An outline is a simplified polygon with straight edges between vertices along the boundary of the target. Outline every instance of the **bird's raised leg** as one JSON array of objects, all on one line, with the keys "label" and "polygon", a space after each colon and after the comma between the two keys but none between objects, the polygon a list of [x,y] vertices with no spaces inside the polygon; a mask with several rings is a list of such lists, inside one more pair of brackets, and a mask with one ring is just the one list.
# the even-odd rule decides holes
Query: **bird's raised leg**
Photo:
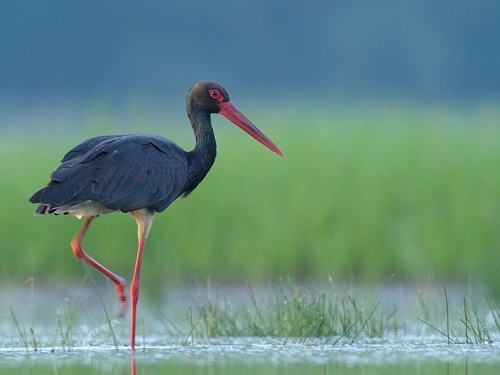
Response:
[{"label": "bird's raised leg", "polygon": [[71,242],[71,247],[75,256],[90,265],[110,279],[114,283],[119,302],[120,308],[119,316],[123,317],[125,313],[127,298],[125,292],[126,285],[124,279],[110,271],[91,257],[85,253],[81,245],[84,236],[87,231],[90,224],[95,217],[90,215],[85,221],[82,227]]},{"label": "bird's raised leg", "polygon": [[136,313],[137,302],[139,298],[140,278],[142,258],[145,242],[152,224],[155,213],[147,209],[143,209],[131,212],[131,214],[136,220],[138,228],[138,246],[135,266],[132,281],[130,287],[131,315],[130,344],[132,350],[135,350]]}]

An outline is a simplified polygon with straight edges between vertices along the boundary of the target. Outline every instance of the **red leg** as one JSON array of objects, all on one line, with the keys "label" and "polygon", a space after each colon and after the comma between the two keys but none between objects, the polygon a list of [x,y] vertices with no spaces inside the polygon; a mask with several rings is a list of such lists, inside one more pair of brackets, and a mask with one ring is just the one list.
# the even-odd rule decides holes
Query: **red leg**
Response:
[{"label": "red leg", "polygon": [[140,278],[142,259],[145,241],[147,237],[153,221],[154,213],[146,209],[142,209],[142,210],[131,212],[132,215],[136,220],[138,228],[138,246],[135,266],[132,281],[130,287],[131,313],[130,345],[132,350],[135,350],[136,315],[137,302],[139,298]]},{"label": "red leg", "polygon": [[136,261],[134,271],[132,282],[130,286],[131,314],[131,329],[130,344],[132,349],[136,348],[135,347],[135,341],[136,319],[136,311],[137,303],[139,298],[140,280],[140,273],[141,269],[142,257],[144,246],[144,239],[139,239]]},{"label": "red leg", "polygon": [[81,245],[84,236],[87,231],[90,224],[95,217],[90,215],[85,221],[82,227],[70,243],[74,254],[77,258],[81,259],[107,277],[114,283],[120,306],[120,316],[123,316],[125,312],[127,298],[125,292],[126,285],[124,279],[110,271],[91,257],[85,253]]}]

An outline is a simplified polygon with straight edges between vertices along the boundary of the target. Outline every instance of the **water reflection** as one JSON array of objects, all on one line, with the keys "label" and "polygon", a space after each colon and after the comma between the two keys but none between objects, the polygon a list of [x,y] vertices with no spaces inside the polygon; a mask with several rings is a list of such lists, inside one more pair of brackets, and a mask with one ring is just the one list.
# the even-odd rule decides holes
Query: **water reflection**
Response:
[{"label": "water reflection", "polygon": [[131,373],[132,375],[136,375],[137,373],[136,367],[137,368],[135,355],[135,351],[133,350],[131,350],[130,355],[130,361]]},{"label": "water reflection", "polygon": [[145,347],[134,352],[126,348],[121,349],[99,348],[75,348],[72,352],[42,351],[28,353],[15,349],[0,348],[0,375],[16,372],[39,374],[37,375],[66,373],[77,374],[137,374],[150,375],[171,372],[187,372],[201,374],[252,374],[261,373],[286,374],[356,374],[360,373],[381,374],[399,374],[403,372],[407,375],[420,374],[466,374],[470,373],[497,374],[500,363],[500,345],[457,345],[417,343],[375,343],[337,347],[316,345],[302,345],[294,343],[285,345],[253,339],[247,339],[225,344],[211,343],[189,346],[173,345],[167,346]]}]

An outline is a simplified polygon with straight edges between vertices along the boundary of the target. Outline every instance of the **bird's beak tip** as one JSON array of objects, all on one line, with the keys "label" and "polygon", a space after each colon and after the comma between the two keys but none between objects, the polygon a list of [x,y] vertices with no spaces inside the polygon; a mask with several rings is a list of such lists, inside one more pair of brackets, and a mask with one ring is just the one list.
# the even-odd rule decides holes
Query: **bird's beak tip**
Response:
[{"label": "bird's beak tip", "polygon": [[284,157],[284,155],[280,149],[266,136],[245,116],[230,102],[226,102],[218,104],[220,110],[219,114],[225,117],[255,139],[280,157]]}]

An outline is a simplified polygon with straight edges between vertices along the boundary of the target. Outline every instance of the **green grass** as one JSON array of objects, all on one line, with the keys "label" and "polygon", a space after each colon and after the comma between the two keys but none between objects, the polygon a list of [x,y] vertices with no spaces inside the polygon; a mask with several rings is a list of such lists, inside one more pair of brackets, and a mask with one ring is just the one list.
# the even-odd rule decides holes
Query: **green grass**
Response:
[{"label": "green grass", "polygon": [[[171,323],[172,317],[165,317],[163,312],[156,323],[148,322],[149,333],[163,340],[162,335],[183,345],[206,343],[213,339],[247,337],[277,338],[285,344],[291,339],[300,343],[318,343],[335,345],[348,343],[352,344],[359,339],[378,337],[382,338],[397,324],[395,311],[384,317],[384,312],[378,311],[380,301],[368,310],[364,304],[351,290],[341,290],[332,284],[319,292],[312,287],[302,288],[290,280],[282,280],[268,288],[266,295],[257,297],[251,285],[247,286],[248,295],[247,302],[242,301],[241,294],[236,301],[234,296],[219,295],[217,288],[212,288],[210,282],[202,292],[192,298],[193,306],[188,309],[189,324]],[[108,348],[112,344],[118,349],[119,345],[106,308],[96,286],[96,291],[99,295],[101,314],[100,320],[94,319],[92,323],[83,324],[87,309],[81,302],[81,292],[87,283],[88,277],[83,278],[77,297],[68,299],[54,310],[55,319],[38,316],[37,307],[32,304],[29,312],[22,308],[9,306],[12,325],[18,334],[18,339],[12,332],[3,334],[10,341],[10,347],[24,347],[27,352],[35,352],[49,348],[53,351],[71,352],[75,346],[83,346],[89,337],[93,346],[93,339],[102,340]],[[33,280],[30,280],[31,288],[31,300],[35,300],[36,291]],[[27,314],[31,316],[28,321],[22,320]],[[123,328],[129,325],[115,321]],[[82,334],[82,327],[86,325],[87,332]],[[144,332],[144,337],[138,341],[148,340]],[[120,340],[124,339],[122,331]],[[35,325],[35,317],[39,322]]]},{"label": "green grass", "polygon": [[271,288],[268,296],[261,301],[257,299],[251,285],[247,286],[251,304],[247,305],[235,302],[228,298],[220,298],[217,292],[210,288],[198,298],[197,311],[198,321],[193,325],[191,313],[189,317],[192,327],[188,339],[195,336],[207,339],[225,337],[276,337],[282,339],[285,345],[291,337],[302,343],[319,339],[325,344],[354,343],[360,336],[364,338],[383,337],[387,334],[392,326],[390,321],[395,320],[395,314],[391,313],[389,317],[384,317],[384,313],[377,311],[380,301],[370,308],[361,305],[359,299],[350,291],[340,290],[332,286],[318,292],[312,288],[302,288],[288,280],[279,282]]},{"label": "green grass", "polygon": [[[227,337],[273,337],[281,339],[285,345],[291,337],[300,343],[318,343],[332,345],[343,345],[374,338],[399,340],[415,334],[425,340],[431,341],[429,333],[437,333],[446,338],[448,344],[473,345],[492,344],[498,340],[500,332],[500,308],[495,299],[488,294],[463,296],[462,301],[450,299],[445,286],[443,301],[434,300],[427,295],[422,306],[424,317],[408,315],[409,306],[404,305],[380,308],[381,300],[369,306],[356,288],[340,288],[330,283],[320,289],[310,287],[306,288],[300,287],[290,279],[273,284],[269,289],[266,297],[256,298],[253,289],[248,285],[248,291],[250,303],[244,304],[233,301],[229,298],[222,298],[210,287],[196,299],[197,320],[193,324],[193,318],[190,312],[189,319],[192,327],[186,342],[204,339]],[[430,309],[434,310],[434,314],[429,314]],[[422,329],[427,327],[431,330]]]},{"label": "green grass", "polygon": [[[416,312],[406,298],[389,305],[388,300],[382,305],[382,300],[374,301],[372,295],[362,288],[340,287],[332,282],[319,286],[302,287],[290,279],[281,279],[267,287],[256,290],[247,283],[247,296],[230,289],[220,289],[209,281],[206,286],[191,297],[191,305],[186,301],[182,304],[188,321],[175,314],[171,315],[172,307],[176,302],[169,300],[164,312],[164,304],[155,304],[152,311],[142,308],[138,325],[138,348],[172,344],[184,346],[227,342],[239,338],[263,338],[284,345],[293,344],[340,346],[361,343],[402,342],[415,340],[436,344],[436,332],[451,345],[483,345],[498,342],[500,335],[500,309],[496,301],[484,292],[479,300],[477,295],[461,297],[457,294],[450,298],[445,287],[443,300],[434,299],[430,288],[425,294],[421,310]],[[72,352],[75,347],[104,345],[109,348],[122,348],[128,345],[128,319],[110,321],[105,305],[89,307],[82,303],[81,293],[89,277],[85,276],[76,297],[66,299],[62,306],[54,306],[55,320],[50,316],[39,316],[39,307],[31,305],[29,311],[18,306],[9,306],[11,317],[11,328],[4,324],[2,347],[23,348],[28,352],[45,351],[49,349],[53,352]],[[30,280],[32,300],[39,299],[38,290]],[[115,334],[113,326],[119,327],[119,335]],[[90,319],[88,314],[92,309],[92,315],[98,314]]]},{"label": "green grass", "polygon": [[[449,279],[463,284],[481,282],[494,287],[500,285],[497,260],[500,249],[500,126],[500,112],[486,109],[465,112],[431,109],[420,112],[399,107],[394,109],[372,110],[356,113],[345,110],[334,116],[327,112],[315,114],[271,113],[253,117],[254,121],[284,150],[285,158],[279,158],[221,120],[215,122],[219,148],[218,160],[206,179],[188,199],[179,200],[156,218],[145,251],[142,285],[152,290],[166,282],[202,280],[209,276],[220,282],[237,281],[264,282],[277,275],[315,281],[331,276],[334,280],[381,281],[391,278],[404,281]],[[30,133],[2,140],[0,149],[1,169],[0,195],[3,199],[3,216],[0,234],[2,241],[2,261],[0,265],[1,280],[18,283],[32,277],[49,281],[79,280],[83,272],[79,263],[74,259],[68,244],[82,223],[71,217],[35,217],[30,214],[35,207],[26,201],[36,189],[42,187],[66,150],[87,136],[108,133],[103,123],[96,132],[94,124],[88,124],[91,130],[54,139]],[[136,247],[135,221],[123,214],[111,214],[94,221],[84,245],[89,253],[110,268],[130,280]],[[188,148],[192,146],[190,128],[156,130]],[[138,124],[138,130],[143,131],[156,125]]]},{"label": "green grass", "polygon": [[[428,326],[434,331],[446,337],[448,344],[492,344],[494,341],[490,332],[490,326],[496,328],[497,333],[500,333],[500,309],[496,301],[486,294],[482,296],[483,303],[479,304],[476,297],[463,297],[463,304],[459,311],[458,324],[450,321],[450,313],[448,297],[446,287],[444,291],[446,323],[441,328],[430,322],[428,317],[427,320],[418,318],[418,320]],[[489,315],[493,320],[495,324],[487,324],[487,318]]]}]

